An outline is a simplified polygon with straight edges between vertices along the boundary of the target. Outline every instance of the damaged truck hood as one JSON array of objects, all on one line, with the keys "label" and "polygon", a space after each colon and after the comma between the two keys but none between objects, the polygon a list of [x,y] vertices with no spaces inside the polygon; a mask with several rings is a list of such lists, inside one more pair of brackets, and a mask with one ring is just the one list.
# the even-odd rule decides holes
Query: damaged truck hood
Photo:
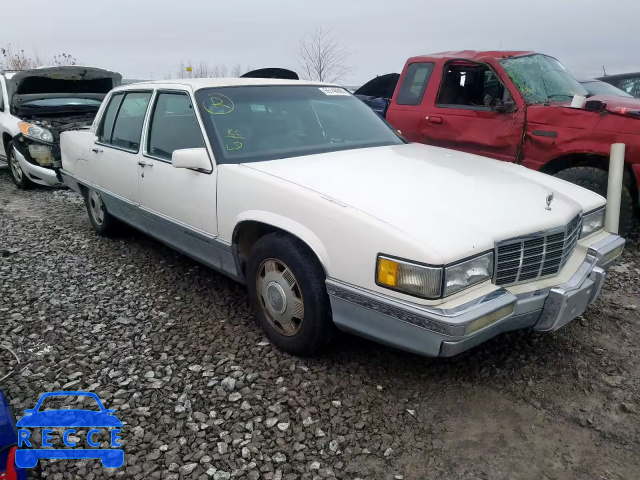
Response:
[{"label": "damaged truck hood", "polygon": [[92,98],[101,101],[111,89],[120,85],[122,78],[121,74],[99,68],[79,66],[58,66],[56,67],[44,67],[17,72],[7,78],[7,88],[12,105],[18,106],[22,103],[35,100],[62,97]]},{"label": "damaged truck hood", "polygon": [[[401,231],[442,255],[446,263],[494,248],[495,242],[565,225],[581,211],[587,212],[605,204],[604,198],[576,185],[512,164],[452,150],[417,144],[359,149],[324,154],[250,163],[243,166],[289,181],[359,210]],[[553,192],[554,197],[551,209],[547,209],[546,199]]]}]

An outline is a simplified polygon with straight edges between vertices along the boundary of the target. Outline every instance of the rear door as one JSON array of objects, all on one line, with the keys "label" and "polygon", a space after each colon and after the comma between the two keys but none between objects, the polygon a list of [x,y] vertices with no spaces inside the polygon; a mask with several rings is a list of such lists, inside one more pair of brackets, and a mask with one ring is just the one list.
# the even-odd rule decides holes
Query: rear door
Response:
[{"label": "rear door", "polygon": [[419,131],[420,119],[425,106],[429,100],[425,96],[425,92],[433,72],[435,65],[433,62],[415,62],[406,66],[404,76],[400,81],[400,85],[392,102],[392,106],[387,113],[387,119],[389,123],[399,130],[406,139],[411,142],[419,142]]},{"label": "rear door", "polygon": [[450,61],[445,64],[442,71],[442,77],[435,104],[427,107],[419,121],[418,142],[469,152],[506,161],[515,161],[522,134],[523,120],[519,112],[502,113],[496,110],[495,105],[502,103],[515,105],[512,95],[489,65],[465,61]]},{"label": "rear door", "polygon": [[98,126],[92,150],[89,154],[93,180],[96,186],[106,194],[103,199],[109,212],[127,221],[137,224],[138,206],[140,202],[138,187],[138,161],[141,155],[140,148],[143,125],[153,90],[117,91],[110,99]]},{"label": "rear door", "polygon": [[[140,163],[138,175],[141,210],[150,219],[149,228],[151,234],[180,248],[197,238],[206,243],[217,235],[216,208],[216,183],[213,162],[208,172],[173,167],[171,161],[173,152],[179,149],[206,148],[202,131],[194,109],[194,105],[189,92],[172,90],[159,90],[154,99],[145,139],[144,153]],[[190,249],[199,249],[202,245],[190,245]]]},{"label": "rear door", "polygon": [[[4,125],[10,121],[11,121],[8,103],[7,97],[6,84],[4,77],[0,74],[0,126]],[[0,137],[0,158],[4,159],[6,158],[6,154],[4,146],[4,143]],[[3,130],[8,132],[8,128]],[[0,135],[4,132],[0,131]]]}]

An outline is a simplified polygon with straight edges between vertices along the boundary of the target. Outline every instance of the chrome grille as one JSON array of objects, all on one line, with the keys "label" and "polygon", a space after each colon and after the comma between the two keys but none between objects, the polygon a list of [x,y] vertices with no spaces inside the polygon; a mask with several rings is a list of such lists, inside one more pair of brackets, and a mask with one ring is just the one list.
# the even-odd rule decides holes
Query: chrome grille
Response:
[{"label": "chrome grille", "polygon": [[567,226],[532,235],[504,241],[497,244],[496,249],[496,267],[494,279],[494,283],[501,286],[522,283],[558,274],[573,252],[580,235],[582,223],[582,217],[578,214]]}]

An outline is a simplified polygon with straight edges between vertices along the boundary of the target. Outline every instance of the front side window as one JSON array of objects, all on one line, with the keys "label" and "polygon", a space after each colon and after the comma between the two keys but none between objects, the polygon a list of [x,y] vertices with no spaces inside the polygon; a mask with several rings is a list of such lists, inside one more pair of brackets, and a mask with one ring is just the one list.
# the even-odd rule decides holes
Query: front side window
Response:
[{"label": "front side window", "polygon": [[474,109],[485,109],[496,101],[503,102],[509,101],[511,97],[508,91],[493,71],[487,65],[464,62],[452,62],[445,66],[442,83],[438,95],[437,105],[456,106]]},{"label": "front side window", "polygon": [[4,101],[3,88],[3,84],[4,83],[0,82],[0,111],[4,111]]},{"label": "front side window", "polygon": [[[141,136],[145,114],[151,97],[151,92],[131,92],[125,94],[117,113],[113,127],[111,136],[109,139],[107,128],[103,129],[103,134],[104,142],[116,147],[136,152],[139,150]],[[108,126],[110,104],[105,115],[104,126]]]},{"label": "front side window", "polygon": [[570,101],[575,95],[588,96],[588,92],[569,72],[557,59],[540,54],[503,59],[499,62],[527,102],[531,104],[541,104],[556,101]]},{"label": "front side window", "polygon": [[404,144],[405,143],[373,110],[342,88],[306,85],[294,86],[273,85],[212,88],[196,91],[197,104],[218,163],[243,163],[317,154],[342,150]]},{"label": "front side window", "polygon": [[103,115],[103,118],[98,131],[98,140],[102,143],[110,143],[116,116],[124,95],[119,93],[113,95]]},{"label": "front side window", "polygon": [[173,150],[192,148],[204,148],[205,145],[190,97],[186,94],[169,92],[161,92],[157,97],[151,121],[149,139],[147,148],[148,154],[163,160],[171,161]]},{"label": "front side window", "polygon": [[434,63],[430,62],[424,63],[413,63],[408,66],[406,74],[397,96],[396,103],[402,105],[421,105],[427,85],[434,68]]}]

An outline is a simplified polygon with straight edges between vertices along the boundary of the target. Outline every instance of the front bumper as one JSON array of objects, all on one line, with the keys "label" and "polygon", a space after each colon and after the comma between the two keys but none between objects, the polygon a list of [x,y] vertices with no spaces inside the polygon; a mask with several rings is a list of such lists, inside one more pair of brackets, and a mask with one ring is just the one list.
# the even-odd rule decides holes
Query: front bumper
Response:
[{"label": "front bumper", "polygon": [[14,149],[14,153],[23,171],[32,182],[40,185],[52,187],[63,187],[66,185],[58,179],[55,171],[51,168],[47,168],[35,165],[27,161],[21,153],[16,149]]},{"label": "front bumper", "polygon": [[610,235],[589,247],[586,258],[568,282],[553,287],[517,295],[501,288],[462,306],[451,310],[438,309],[408,302],[350,285],[334,279],[327,279],[327,288],[330,298],[334,323],[342,330],[385,344],[422,355],[450,357],[469,349],[503,332],[527,328],[543,331],[554,331],[580,315],[598,296],[606,276],[606,271],[622,253],[626,241],[617,235]]}]

